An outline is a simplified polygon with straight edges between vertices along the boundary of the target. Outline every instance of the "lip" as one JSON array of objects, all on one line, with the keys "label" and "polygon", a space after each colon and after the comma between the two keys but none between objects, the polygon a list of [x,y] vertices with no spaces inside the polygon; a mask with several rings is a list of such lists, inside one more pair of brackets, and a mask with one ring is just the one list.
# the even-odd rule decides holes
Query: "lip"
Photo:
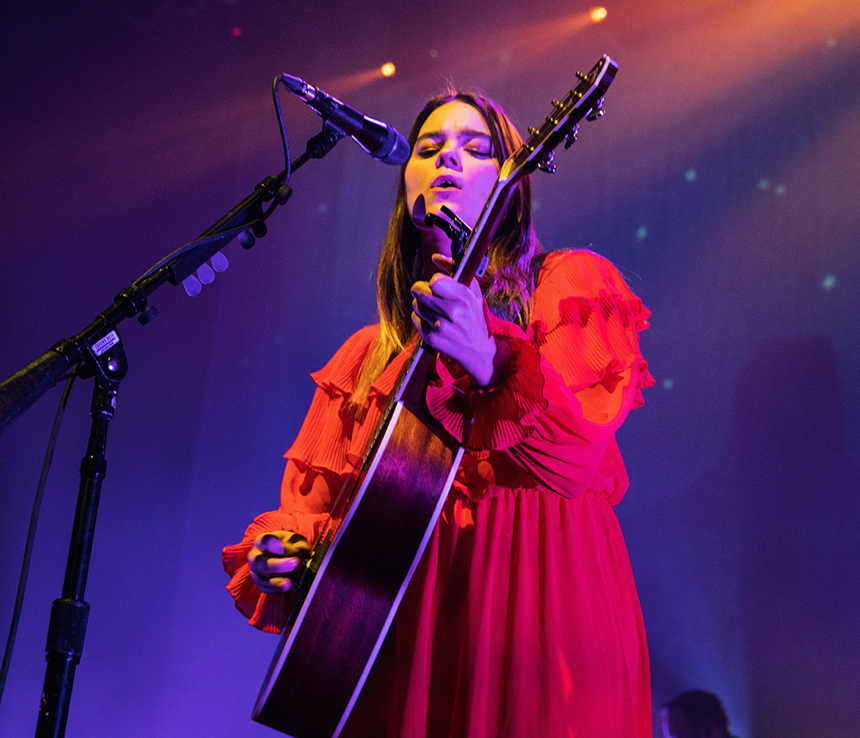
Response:
[{"label": "lip", "polygon": [[[462,189],[462,184],[457,177],[450,175],[441,175],[434,180],[431,186],[431,189],[439,189],[443,191],[454,189]],[[453,187],[448,187],[442,186],[446,183],[450,183],[454,185]]]}]

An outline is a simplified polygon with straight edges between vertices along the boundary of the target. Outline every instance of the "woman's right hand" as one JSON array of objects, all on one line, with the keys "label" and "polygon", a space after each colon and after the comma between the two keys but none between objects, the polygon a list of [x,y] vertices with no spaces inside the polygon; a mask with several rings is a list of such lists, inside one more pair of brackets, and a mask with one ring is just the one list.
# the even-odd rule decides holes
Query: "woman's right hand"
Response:
[{"label": "woman's right hand", "polygon": [[302,535],[288,531],[272,531],[272,532],[258,536],[248,556],[251,577],[258,589],[265,594],[275,594],[289,591],[293,586],[294,580],[301,572],[301,566],[311,555],[311,546]]}]

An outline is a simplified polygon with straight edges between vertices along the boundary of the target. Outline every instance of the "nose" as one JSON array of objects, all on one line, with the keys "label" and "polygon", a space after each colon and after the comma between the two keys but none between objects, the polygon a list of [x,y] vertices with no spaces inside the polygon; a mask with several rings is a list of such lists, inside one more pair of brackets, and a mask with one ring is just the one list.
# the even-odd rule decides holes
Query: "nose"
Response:
[{"label": "nose", "polygon": [[437,157],[436,164],[437,169],[444,167],[456,170],[460,170],[460,158],[459,154],[454,146],[446,145],[441,148]]}]

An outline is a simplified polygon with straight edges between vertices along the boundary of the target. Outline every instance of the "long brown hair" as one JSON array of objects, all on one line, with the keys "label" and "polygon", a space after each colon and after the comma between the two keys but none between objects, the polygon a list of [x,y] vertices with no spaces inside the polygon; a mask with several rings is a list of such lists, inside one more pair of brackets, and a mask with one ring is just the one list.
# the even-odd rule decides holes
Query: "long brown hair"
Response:
[{"label": "long brown hair", "polygon": [[[397,193],[377,271],[377,304],[381,328],[372,348],[360,371],[359,379],[350,403],[355,411],[364,404],[371,385],[378,378],[395,354],[403,350],[415,333],[411,318],[412,306],[411,285],[425,275],[413,273],[422,260],[416,257],[420,249],[420,234],[408,213],[404,172],[408,162],[402,165]],[[526,176],[520,179],[509,200],[507,212],[499,225],[487,251],[489,263],[485,279],[485,296],[491,308],[524,325],[527,321],[535,279],[533,261],[540,248],[532,227],[530,179]],[[498,104],[478,92],[451,90],[431,98],[417,116],[408,138],[410,148],[414,146],[423,125],[434,110],[450,102],[458,101],[468,104],[481,114],[490,133],[492,157],[501,165],[522,143],[522,139],[507,116]]]}]

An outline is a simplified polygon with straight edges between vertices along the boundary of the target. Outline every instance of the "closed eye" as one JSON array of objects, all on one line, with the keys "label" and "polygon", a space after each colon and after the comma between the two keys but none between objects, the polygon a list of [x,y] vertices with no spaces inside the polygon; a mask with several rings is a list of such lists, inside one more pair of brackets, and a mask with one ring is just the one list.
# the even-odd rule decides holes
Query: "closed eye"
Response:
[{"label": "closed eye", "polygon": [[428,158],[434,156],[440,149],[440,147],[435,145],[426,145],[421,147],[416,151],[416,155],[421,158]]},{"label": "closed eye", "polygon": [[474,156],[478,158],[487,159],[491,157],[491,153],[488,147],[482,146],[470,146],[466,148],[467,152]]}]

